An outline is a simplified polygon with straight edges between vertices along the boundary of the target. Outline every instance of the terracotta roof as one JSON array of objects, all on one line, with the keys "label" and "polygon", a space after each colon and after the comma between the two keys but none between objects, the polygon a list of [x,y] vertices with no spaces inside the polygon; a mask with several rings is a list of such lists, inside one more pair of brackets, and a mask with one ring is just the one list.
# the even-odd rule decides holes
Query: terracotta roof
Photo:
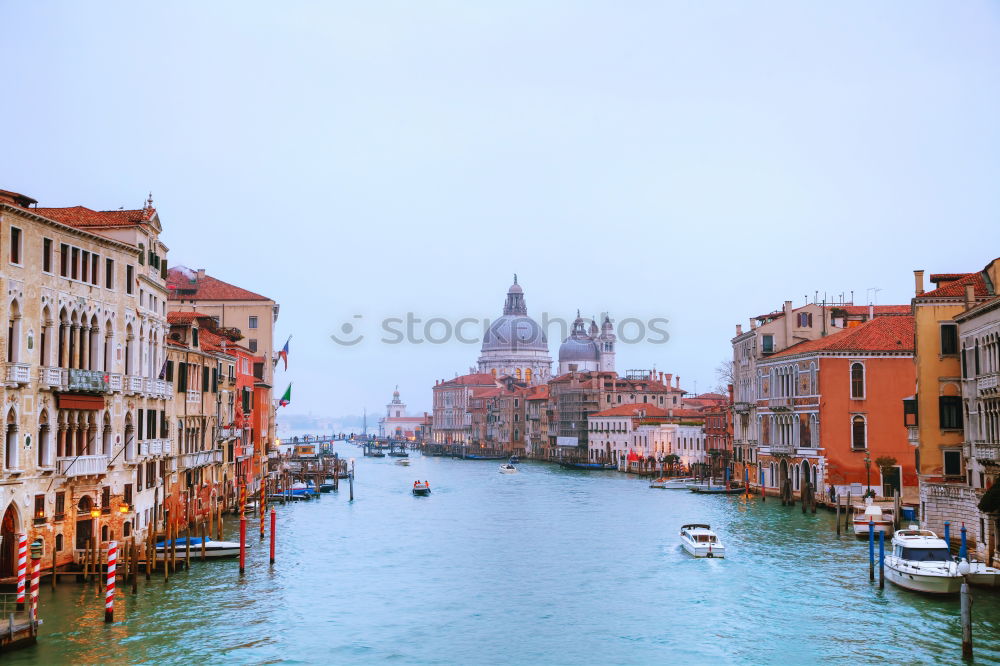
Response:
[{"label": "terracotta roof", "polygon": [[653,405],[649,403],[633,403],[629,404],[618,405],[589,415],[591,417],[632,416],[638,416],[640,411],[644,412],[645,417],[667,417],[668,413],[667,410]]},{"label": "terracotta roof", "polygon": [[171,311],[167,313],[167,322],[173,324],[182,324],[189,323],[201,319],[211,319],[211,317],[203,313],[191,312]]},{"label": "terracotta roof", "polygon": [[[168,300],[272,300],[267,297],[236,286],[205,274],[200,280],[197,276],[197,272],[182,266],[176,266],[169,269],[167,277]],[[188,293],[179,293],[179,289]]]},{"label": "terracotta roof", "polygon": [[549,386],[544,384],[527,388],[525,392],[525,399],[531,400],[548,399],[549,395]]},{"label": "terracotta roof", "polygon": [[154,208],[131,210],[97,211],[81,206],[62,208],[44,208],[38,207],[29,209],[42,216],[61,223],[80,228],[95,227],[111,227],[132,226],[149,221],[156,212]]},{"label": "terracotta roof", "polygon": [[[947,274],[943,276],[949,281],[933,290],[927,291],[916,297],[916,300],[935,298],[964,298],[966,285],[974,285],[976,298],[988,298],[991,294],[982,273],[977,272],[957,275]],[[932,275],[931,280],[937,283],[936,277],[941,279],[941,275]]]},{"label": "terracotta roof", "polygon": [[914,317],[909,315],[886,315],[874,318],[856,327],[842,330],[820,339],[802,342],[770,356],[769,359],[813,352],[872,352],[877,351],[914,352]]},{"label": "terracotta roof", "polygon": [[442,382],[434,387],[471,385],[480,386],[495,386],[496,380],[491,373],[474,373],[457,377],[453,379]]},{"label": "terracotta roof", "polygon": [[[911,314],[911,305],[875,305],[870,307],[872,308],[875,316],[896,314],[901,315],[906,315]],[[850,305],[846,306],[830,306],[830,308],[838,307],[846,312],[847,316],[867,315],[869,312],[869,306],[863,305]]]}]

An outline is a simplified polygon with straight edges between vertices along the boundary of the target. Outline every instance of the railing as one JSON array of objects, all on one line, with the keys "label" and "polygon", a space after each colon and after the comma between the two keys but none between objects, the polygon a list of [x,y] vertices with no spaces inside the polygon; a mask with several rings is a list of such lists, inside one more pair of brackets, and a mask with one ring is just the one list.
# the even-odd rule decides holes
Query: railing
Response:
[{"label": "railing", "polygon": [[179,459],[180,468],[192,468],[222,462],[222,451],[217,449],[206,451],[198,451],[181,455]]},{"label": "railing", "polygon": [[140,455],[148,456],[157,455],[162,455],[163,452],[164,440],[158,439],[153,439],[151,440],[147,440],[139,443],[140,447]]},{"label": "railing", "polygon": [[94,455],[90,456],[82,456],[62,458],[57,460],[58,474],[69,477],[95,475],[101,475],[107,472],[109,460],[107,456],[101,455]]},{"label": "railing", "polygon": [[68,379],[68,389],[72,391],[77,391],[97,393],[107,393],[109,390],[109,376],[102,371],[79,369],[70,369],[67,371]]},{"label": "railing", "polygon": [[198,403],[201,399],[201,392],[197,390],[188,389],[186,393],[186,399],[188,403]]},{"label": "railing", "polygon": [[243,428],[233,428],[219,428],[219,438],[222,439],[238,438],[242,438],[243,434]]},{"label": "railing", "polygon": [[907,429],[908,433],[907,438],[909,443],[914,444],[919,443],[919,427],[915,426],[908,426]]},{"label": "railing", "polygon": [[123,376],[119,373],[108,373],[108,379],[109,387],[112,392],[121,392],[123,388]]},{"label": "railing", "polygon": [[739,413],[749,412],[753,404],[749,402],[735,402],[733,406],[734,410]]},{"label": "railing", "polygon": [[983,392],[995,390],[998,388],[998,373],[992,373],[988,375],[980,376],[977,380],[977,389],[979,392]]},{"label": "railing", "polygon": [[771,444],[770,449],[771,453],[780,453],[791,454],[796,449],[790,444],[783,444]]},{"label": "railing", "polygon": [[143,381],[141,377],[135,376],[125,376],[125,392],[131,394],[141,393],[143,388]]},{"label": "railing", "polygon": [[39,371],[39,383],[45,387],[58,390],[65,390],[68,382],[68,375],[67,371],[59,367],[42,367]]},{"label": "railing", "polygon": [[1000,446],[979,441],[972,442],[971,453],[972,457],[982,461],[991,461],[995,462],[1000,461]]},{"label": "railing", "polygon": [[30,365],[22,363],[7,363],[6,382],[9,384],[14,384],[25,385],[29,383],[30,379]]}]

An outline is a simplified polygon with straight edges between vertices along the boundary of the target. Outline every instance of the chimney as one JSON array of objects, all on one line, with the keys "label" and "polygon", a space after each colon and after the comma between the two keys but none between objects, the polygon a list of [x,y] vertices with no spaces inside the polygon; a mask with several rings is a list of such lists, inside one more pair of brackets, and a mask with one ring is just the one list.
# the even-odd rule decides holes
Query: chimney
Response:
[{"label": "chimney", "polygon": [[870,320],[874,318],[874,305],[870,303],[869,305],[869,309],[868,318]]},{"label": "chimney", "polygon": [[680,388],[680,377],[678,376],[675,378],[676,382],[676,388]]},{"label": "chimney", "polygon": [[786,300],[783,307],[784,317],[784,329],[785,337],[783,345],[785,347],[791,346],[793,344],[792,339],[792,330],[793,326],[792,321],[792,301]]},{"label": "chimney", "polygon": [[205,277],[205,269],[202,268],[197,270],[197,273],[196,278],[198,282],[202,281]]},{"label": "chimney", "polygon": [[669,388],[671,384],[672,378],[672,373],[666,373],[665,376],[665,380],[663,383]]},{"label": "chimney", "polygon": [[967,310],[973,308],[976,302],[975,295],[975,286],[970,284],[965,286],[965,306]]},{"label": "chimney", "polygon": [[742,334],[743,333],[742,326],[741,324],[736,324],[736,335],[738,336]]},{"label": "chimney", "polygon": [[922,295],[924,292],[924,270],[914,270],[915,288],[915,295],[918,296]]}]

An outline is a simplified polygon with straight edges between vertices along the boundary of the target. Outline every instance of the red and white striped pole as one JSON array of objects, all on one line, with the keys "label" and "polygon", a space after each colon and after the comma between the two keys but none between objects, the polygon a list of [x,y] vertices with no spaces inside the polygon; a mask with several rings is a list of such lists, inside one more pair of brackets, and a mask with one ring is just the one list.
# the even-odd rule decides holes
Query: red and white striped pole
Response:
[{"label": "red and white striped pole", "polygon": [[111,541],[108,546],[107,557],[107,575],[105,605],[105,623],[112,623],[114,616],[114,604],[116,573],[117,545],[117,541]]},{"label": "red and white striped pole", "polygon": [[42,546],[40,541],[36,541],[32,548],[32,574],[30,586],[30,596],[31,600],[30,611],[30,621],[33,626],[37,624],[38,595],[40,575],[40,566],[42,550]]},{"label": "red and white striped pole", "polygon": [[18,555],[17,566],[17,587],[16,606],[17,610],[23,610],[25,606],[25,591],[27,558],[27,534],[17,534],[17,551]]}]

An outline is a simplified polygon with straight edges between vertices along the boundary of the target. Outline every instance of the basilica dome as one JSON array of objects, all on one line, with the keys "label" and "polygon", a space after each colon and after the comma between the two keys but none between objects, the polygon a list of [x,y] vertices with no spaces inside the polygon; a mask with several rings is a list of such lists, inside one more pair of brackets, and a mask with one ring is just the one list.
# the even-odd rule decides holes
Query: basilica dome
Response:
[{"label": "basilica dome", "polygon": [[559,349],[558,358],[561,368],[563,363],[572,363],[576,364],[600,361],[600,350],[594,336],[589,334],[583,319],[578,314],[578,318],[574,321],[570,336],[563,342]]},{"label": "basilica dome", "polygon": [[482,352],[506,352],[537,351],[548,352],[548,344],[546,335],[540,326],[528,316],[522,289],[515,280],[508,291],[502,316],[492,322],[484,336],[482,347]]}]

